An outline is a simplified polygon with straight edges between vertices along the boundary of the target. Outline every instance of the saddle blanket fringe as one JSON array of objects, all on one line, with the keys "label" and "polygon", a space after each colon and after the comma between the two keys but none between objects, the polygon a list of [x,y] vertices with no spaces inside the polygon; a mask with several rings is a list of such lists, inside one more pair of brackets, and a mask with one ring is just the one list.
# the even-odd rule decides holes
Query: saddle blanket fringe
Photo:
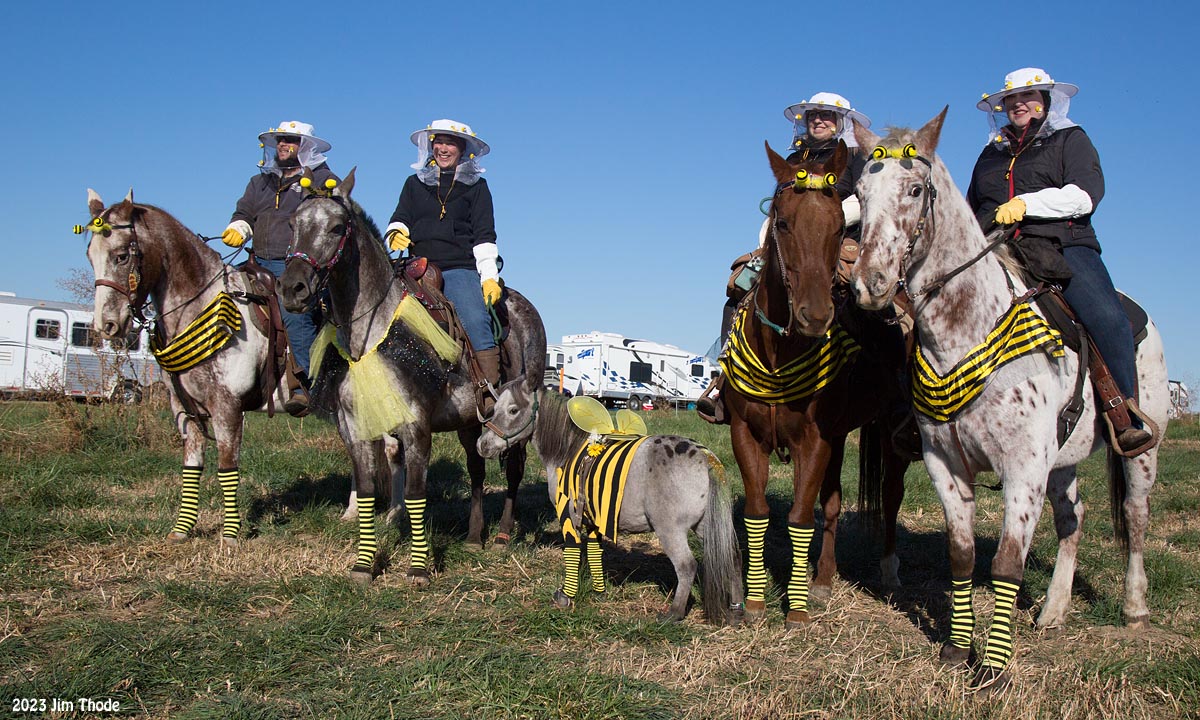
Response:
[{"label": "saddle blanket fringe", "polygon": [[173,341],[163,348],[156,347],[155,333],[151,335],[151,351],[164,371],[172,373],[179,373],[189,369],[220,351],[227,343],[232,335],[242,329],[241,315],[231,295],[220,291],[205,308]]},{"label": "saddle blanket fringe", "polygon": [[729,382],[742,394],[773,404],[787,403],[817,393],[830,383],[862,348],[839,324],[832,325],[822,341],[797,358],[775,370],[768,369],[752,350],[745,336],[745,321],[748,313],[743,309],[736,319],[732,330],[728,352],[720,358],[720,364]]}]

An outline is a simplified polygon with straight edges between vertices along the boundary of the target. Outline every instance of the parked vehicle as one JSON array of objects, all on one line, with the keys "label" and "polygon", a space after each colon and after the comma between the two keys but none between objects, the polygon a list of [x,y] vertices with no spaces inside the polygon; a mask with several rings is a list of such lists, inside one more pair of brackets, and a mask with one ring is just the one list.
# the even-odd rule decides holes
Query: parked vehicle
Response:
[{"label": "parked vehicle", "polygon": [[[563,336],[561,346],[565,362],[561,366],[563,390],[574,395],[589,395],[610,406],[619,402],[636,409],[652,405],[685,406],[696,401],[719,371],[718,367],[706,358],[674,346],[645,340],[630,339],[617,334],[593,331],[589,333]],[[556,351],[552,350],[552,360],[557,357]]]},{"label": "parked vehicle", "polygon": [[149,349],[148,335],[144,329],[132,336],[121,349],[100,340],[92,329],[93,307],[79,304],[17,297],[11,293],[0,293],[0,393],[6,396],[60,396],[109,399],[136,403],[149,386],[164,381],[161,371]]},{"label": "parked vehicle", "polygon": [[1188,388],[1183,382],[1171,380],[1169,383],[1169,387],[1171,406],[1168,411],[1168,417],[1175,419],[1183,417],[1190,412],[1191,404]]}]

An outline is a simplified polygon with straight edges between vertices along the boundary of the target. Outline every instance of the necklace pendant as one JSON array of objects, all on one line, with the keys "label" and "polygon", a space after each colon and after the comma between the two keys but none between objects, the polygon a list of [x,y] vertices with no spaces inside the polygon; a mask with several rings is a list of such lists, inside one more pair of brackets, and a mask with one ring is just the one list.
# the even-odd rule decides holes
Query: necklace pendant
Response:
[{"label": "necklace pendant", "polygon": [[439,220],[445,219],[444,218],[446,213],[445,208],[442,208],[439,215]]}]

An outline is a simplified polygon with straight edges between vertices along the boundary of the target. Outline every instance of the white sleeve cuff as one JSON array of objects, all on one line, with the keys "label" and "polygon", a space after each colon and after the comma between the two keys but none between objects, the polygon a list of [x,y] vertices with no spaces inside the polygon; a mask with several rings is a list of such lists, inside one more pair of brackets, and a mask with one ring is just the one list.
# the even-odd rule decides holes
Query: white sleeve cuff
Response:
[{"label": "white sleeve cuff", "polygon": [[227,227],[226,230],[234,230],[240,234],[245,240],[250,240],[252,237],[252,228],[246,221],[242,220],[232,221]]},{"label": "white sleeve cuff", "polygon": [[845,218],[844,222],[845,228],[860,223],[861,215],[860,203],[856,195],[850,195],[842,201],[842,207]]},{"label": "white sleeve cuff", "polygon": [[498,280],[499,274],[497,265],[498,251],[498,246],[494,243],[481,243],[473,247],[473,253],[476,260],[476,267],[482,281],[489,280]]},{"label": "white sleeve cuff", "polygon": [[760,248],[764,247],[769,227],[770,220],[770,216],[767,216],[764,220],[759,233],[759,246]]},{"label": "white sleeve cuff", "polygon": [[1026,216],[1035,218],[1054,219],[1060,218],[1065,219],[1075,218],[1091,213],[1093,209],[1092,198],[1083,190],[1072,183],[1060,188],[1049,188],[1016,196],[1026,203]]},{"label": "white sleeve cuff", "polygon": [[389,224],[386,229],[384,235],[385,238],[394,231],[398,231],[407,237],[410,233],[409,228],[405,223],[396,221]]}]

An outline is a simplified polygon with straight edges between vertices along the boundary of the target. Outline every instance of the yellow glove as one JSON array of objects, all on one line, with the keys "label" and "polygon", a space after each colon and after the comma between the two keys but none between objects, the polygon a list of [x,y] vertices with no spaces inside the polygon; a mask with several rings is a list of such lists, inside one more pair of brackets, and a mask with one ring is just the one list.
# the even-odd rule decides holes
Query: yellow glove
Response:
[{"label": "yellow glove", "polygon": [[482,290],[485,303],[489,305],[493,305],[500,300],[502,292],[499,284],[496,280],[488,279],[482,282]]},{"label": "yellow glove", "polygon": [[390,250],[398,252],[407,249],[411,243],[411,238],[405,230],[399,229],[395,229],[388,232],[386,237]]},{"label": "yellow glove", "polygon": [[1019,222],[1024,218],[1026,210],[1026,205],[1024,201],[1019,198],[1015,197],[997,207],[995,219],[997,223],[1007,225]]},{"label": "yellow glove", "polygon": [[240,248],[246,241],[245,236],[237,230],[230,227],[225,230],[221,237],[222,241],[228,246],[235,248]]}]

